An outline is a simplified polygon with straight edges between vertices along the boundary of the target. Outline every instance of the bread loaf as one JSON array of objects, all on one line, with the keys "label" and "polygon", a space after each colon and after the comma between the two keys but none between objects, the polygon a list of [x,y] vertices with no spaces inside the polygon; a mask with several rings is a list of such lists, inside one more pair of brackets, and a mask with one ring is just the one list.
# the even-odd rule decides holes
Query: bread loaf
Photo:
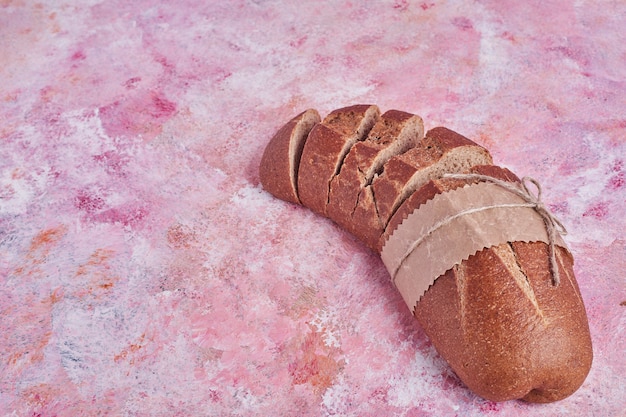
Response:
[{"label": "bread loaf", "polygon": [[[584,304],[573,273],[573,258],[567,250],[557,246],[553,257],[547,243],[514,241],[487,247],[460,261],[440,276],[418,301],[412,312],[437,350],[464,383],[477,394],[492,401],[519,399],[534,402],[550,402],[566,398],[582,384],[591,367],[592,347]],[[490,153],[470,140],[444,127],[432,129],[423,138],[423,125],[419,116],[393,110],[379,116],[376,106],[352,106],[338,111],[318,125],[315,116],[301,114],[288,123],[268,144],[260,166],[262,186],[272,194],[287,201],[302,204],[331,219],[379,253],[409,215],[437,196],[491,178],[515,185],[521,181],[509,170],[492,165]],[[450,173],[473,173],[481,176],[466,176],[460,179],[445,177]],[[555,272],[561,279],[554,284],[552,277]],[[285,150],[295,149],[295,155]]]}]

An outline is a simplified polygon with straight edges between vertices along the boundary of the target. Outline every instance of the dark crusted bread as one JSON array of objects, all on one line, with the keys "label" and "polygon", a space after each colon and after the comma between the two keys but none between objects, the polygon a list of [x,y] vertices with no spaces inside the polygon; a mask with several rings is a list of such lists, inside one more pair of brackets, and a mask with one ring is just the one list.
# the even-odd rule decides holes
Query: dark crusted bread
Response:
[{"label": "dark crusted bread", "polygon": [[[480,396],[495,401],[522,399],[533,402],[547,402],[559,400],[573,393],[584,381],[592,363],[592,347],[584,305],[573,272],[573,259],[567,250],[557,247],[556,260],[561,279],[559,285],[553,285],[547,245],[543,243],[508,242],[478,252],[437,278],[414,308],[413,313],[438,351],[465,384]],[[390,234],[417,208],[438,194],[478,181],[444,178],[445,173],[466,172],[484,175],[510,182],[520,182],[509,170],[492,165],[488,152],[467,139],[445,128],[434,128],[422,139],[422,123],[418,116],[396,111],[386,112],[364,138],[368,127],[363,114],[376,106],[355,106],[350,110],[340,109],[334,132],[326,125],[313,135],[315,146],[300,163],[299,173],[297,166],[309,130],[320,121],[312,113],[300,115],[288,123],[270,142],[261,162],[261,180],[264,187],[277,197],[294,202],[299,201],[330,218],[380,253]],[[306,198],[298,198],[299,193],[309,193]]]},{"label": "dark crusted bread", "polygon": [[[482,397],[494,401],[501,401],[519,398],[533,402],[551,402],[565,398],[578,389],[585,379],[590,369],[593,355],[585,308],[573,272],[573,260],[569,252],[557,246],[556,256],[562,280],[558,286],[553,285],[548,259],[548,248],[544,242],[511,242],[482,250],[440,276],[417,304],[414,314],[440,354],[469,388]],[[413,194],[405,204],[407,212],[433,198],[436,194],[462,186],[468,181],[441,179],[432,181]],[[511,181],[514,176],[508,172],[492,166],[476,168],[475,172]]]},{"label": "dark crusted bread", "polygon": [[363,240],[365,233],[378,222],[378,218],[371,218],[372,224],[357,224],[353,219],[353,215],[363,189],[369,185],[389,159],[415,146],[423,136],[423,123],[420,117],[412,114],[395,110],[391,110],[384,113],[374,126],[365,140],[357,143],[352,147],[345,158],[339,173],[331,182],[329,202],[325,211],[328,217],[359,238]]}]

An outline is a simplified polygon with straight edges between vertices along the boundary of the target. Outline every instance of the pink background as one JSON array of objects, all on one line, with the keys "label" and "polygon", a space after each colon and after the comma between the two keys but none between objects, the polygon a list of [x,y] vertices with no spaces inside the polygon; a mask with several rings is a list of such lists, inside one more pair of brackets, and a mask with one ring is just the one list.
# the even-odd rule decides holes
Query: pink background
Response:
[{"label": "pink background", "polygon": [[[0,11],[0,416],[223,416],[468,416],[491,415],[542,416],[626,416],[626,239],[626,3],[620,0],[528,1],[507,0],[358,2],[216,1],[179,0],[168,5],[147,1],[53,1],[40,3],[1,0]],[[443,124],[488,147],[497,163],[542,181],[545,200],[570,230],[566,238],[576,258],[576,272],[589,315],[595,355],[593,367],[583,387],[568,399],[548,405],[487,402],[468,391],[439,357],[391,285],[379,258],[329,221],[272,197],[260,188],[257,169],[264,146],[280,125],[310,106],[325,113],[356,102],[420,113],[428,128]]]}]

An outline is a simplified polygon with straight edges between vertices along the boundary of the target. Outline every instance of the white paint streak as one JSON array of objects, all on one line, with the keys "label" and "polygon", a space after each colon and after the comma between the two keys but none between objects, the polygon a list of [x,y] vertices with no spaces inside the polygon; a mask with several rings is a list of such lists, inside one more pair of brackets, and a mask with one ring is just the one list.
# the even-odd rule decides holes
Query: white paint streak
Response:
[{"label": "white paint streak", "polygon": [[322,334],[322,339],[327,347],[336,348],[341,347],[340,338],[336,331],[338,318],[327,310],[320,310],[310,322],[311,325],[315,327],[316,331]]}]

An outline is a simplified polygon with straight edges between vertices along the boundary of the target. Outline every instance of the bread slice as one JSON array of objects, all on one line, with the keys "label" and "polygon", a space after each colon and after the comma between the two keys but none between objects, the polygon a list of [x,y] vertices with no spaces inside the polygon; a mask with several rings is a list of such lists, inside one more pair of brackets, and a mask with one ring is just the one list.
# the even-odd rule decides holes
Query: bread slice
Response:
[{"label": "bread slice", "polygon": [[308,135],[312,128],[321,121],[319,113],[313,109],[309,109],[296,116],[283,126],[272,138],[265,149],[260,163],[260,178],[263,188],[276,197],[286,201],[299,204],[297,181],[301,155]]},{"label": "bread slice", "polygon": [[377,217],[370,217],[365,223],[355,222],[353,218],[354,211],[358,204],[360,193],[370,184],[386,162],[394,156],[402,153],[415,146],[423,137],[423,121],[419,116],[396,110],[391,110],[384,113],[370,132],[366,140],[356,143],[350,150],[346,157],[338,175],[331,182],[329,201],[326,211],[326,215],[358,238],[362,239],[370,233],[370,228],[378,223]]},{"label": "bread slice", "polygon": [[[548,261],[548,246],[542,242],[512,242],[482,250],[440,276],[419,301],[414,311],[415,316],[439,353],[468,387],[483,398],[493,401],[503,401],[520,398],[533,402],[553,402],[569,396],[583,383],[591,367],[593,353],[585,309],[573,271],[573,259],[566,250],[556,247],[560,274],[563,278],[558,286],[553,286]],[[477,181],[440,179],[430,182],[411,196],[396,213],[388,228],[394,228],[403,211],[410,212],[438,194]],[[508,181],[519,181],[510,171],[493,166],[474,167],[473,172]]]},{"label": "bread slice", "polygon": [[415,191],[432,179],[438,178],[445,173],[456,173],[465,171],[473,166],[491,164],[493,160],[487,150],[459,134],[445,128],[434,128],[414,147],[405,152],[390,159],[386,162],[380,175],[375,176],[371,184],[366,186],[359,195],[359,200],[352,217],[354,222],[368,226],[368,231],[363,231],[364,243],[373,250],[380,251],[379,242],[389,220],[397,208]]},{"label": "bread slice", "polygon": [[487,150],[469,139],[453,131],[443,127],[437,127],[428,132],[423,140],[414,148],[389,160],[385,165],[382,175],[375,179],[371,186],[381,221],[385,226],[395,211],[405,199],[431,179],[439,178],[446,173],[459,173],[478,165],[492,165],[492,158]]},{"label": "bread slice", "polygon": [[373,105],[355,105],[332,111],[320,124],[314,127],[310,133],[303,150],[299,168],[298,185],[299,197],[302,204],[319,214],[325,215],[331,181],[338,174],[345,157],[353,145],[358,141],[364,140],[381,115],[378,107]]}]

